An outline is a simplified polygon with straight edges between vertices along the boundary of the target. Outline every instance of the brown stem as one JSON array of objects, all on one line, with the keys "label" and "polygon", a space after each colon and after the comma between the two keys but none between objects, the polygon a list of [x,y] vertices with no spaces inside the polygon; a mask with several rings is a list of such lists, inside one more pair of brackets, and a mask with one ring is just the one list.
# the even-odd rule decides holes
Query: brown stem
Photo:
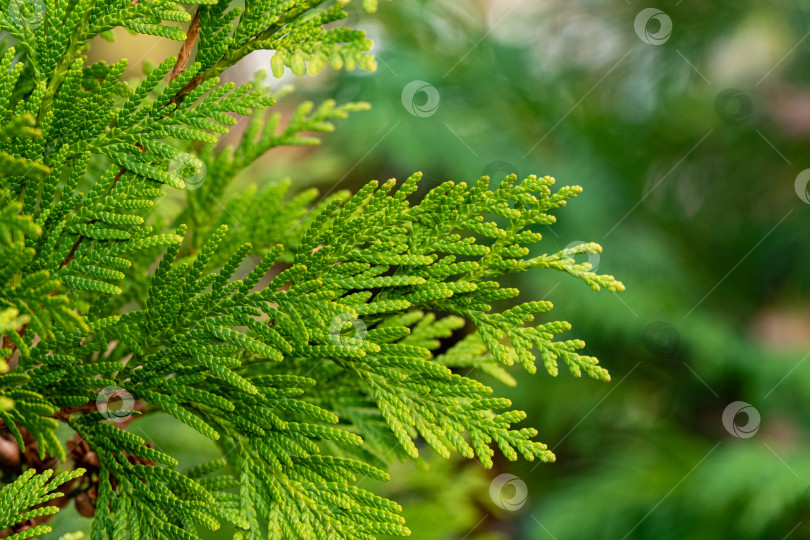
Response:
[{"label": "brown stem", "polygon": [[[180,50],[177,61],[172,70],[170,76],[170,80],[176,79],[185,69],[195,43],[200,31],[199,13],[197,9],[194,14],[187,32],[187,37]],[[193,90],[202,80],[202,76],[197,76],[191,81],[176,95],[170,100],[169,104],[175,104],[180,96]],[[73,260],[80,245],[85,237],[81,234],[75,242],[66,258],[59,265],[60,269],[66,266]],[[123,167],[116,176],[108,193],[109,194],[126,171]],[[131,5],[135,5],[138,0],[133,0]],[[139,144],[143,152],[145,149]]]},{"label": "brown stem", "polygon": [[65,407],[56,412],[53,416],[56,419],[62,421],[67,421],[70,415],[77,412],[90,412],[97,407],[96,406],[95,403],[88,403],[83,405],[70,407]]},{"label": "brown stem", "polygon": [[[200,32],[199,10],[195,10],[187,32],[187,36],[178,54],[178,59],[173,68],[170,74],[170,80],[174,80],[185,71],[187,63]],[[194,89],[202,80],[202,75],[197,75],[169,101],[169,105],[177,103],[181,97]],[[85,237],[81,234],[75,242],[66,258],[59,265],[60,269],[66,266],[73,260],[80,245]],[[126,171],[123,167],[115,178],[108,193],[109,194]],[[139,0],[133,0],[131,5],[137,4]],[[145,148],[138,144],[144,152]]]},{"label": "brown stem", "polygon": [[[85,237],[81,234],[75,242],[69,253],[59,266],[60,269],[66,266],[74,259],[77,249]],[[114,188],[121,177],[125,174],[126,170],[125,168],[121,168],[121,169],[114,179],[107,193],[108,196]],[[143,152],[145,149],[142,145],[138,144],[137,145]],[[93,220],[88,223],[89,224],[95,223],[98,220]]]},{"label": "brown stem", "polygon": [[11,349],[12,353],[11,352],[12,355],[15,349],[16,351],[16,347],[9,336],[6,334],[4,334],[3,337],[2,345],[0,345],[0,348],[7,349]]},{"label": "brown stem", "polygon": [[200,32],[199,8],[195,11],[186,34],[187,36],[178,54],[178,59],[170,74],[170,80],[175,80],[185,69],[198,36]]},{"label": "brown stem", "polygon": [[80,235],[75,242],[66,258],[60,263],[59,267],[60,269],[66,266],[74,259],[76,251],[84,238],[84,236]]},{"label": "brown stem", "polygon": [[[17,346],[15,344],[11,339],[8,334],[4,334],[1,348],[6,349],[10,349],[11,353],[5,358],[9,358],[8,365],[8,372],[12,371],[16,366],[17,360],[13,359],[14,352],[17,350]],[[16,332],[21,337],[26,331],[28,327],[27,323],[21,326]]]},{"label": "brown stem", "polygon": [[204,79],[204,75],[202,73],[197,75],[193,78],[169,101],[169,105],[175,104],[181,102],[183,98],[197,87]]}]

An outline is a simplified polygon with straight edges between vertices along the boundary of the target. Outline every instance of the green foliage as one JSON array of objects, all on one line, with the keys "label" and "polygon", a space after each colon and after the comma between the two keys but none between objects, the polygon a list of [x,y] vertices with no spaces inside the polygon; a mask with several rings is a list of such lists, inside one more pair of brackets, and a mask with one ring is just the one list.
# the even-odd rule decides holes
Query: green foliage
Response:
[{"label": "green foliage", "polygon": [[[72,471],[62,472],[53,477],[53,471],[49,469],[37,475],[35,469],[28,469],[11,483],[4,486],[0,491],[0,530],[33,518],[54,514],[60,509],[56,506],[42,506],[48,502],[65,494],[56,489],[83,475],[85,469],[76,469]],[[52,527],[45,525],[39,525],[24,531],[4,537],[8,540],[21,540],[50,532]]]},{"label": "green foliage", "polygon": [[[342,73],[335,82],[308,93],[308,99],[358,95],[375,104],[371,113],[352,117],[330,141],[327,157],[348,167],[379,139],[380,128],[394,118],[403,120],[344,181],[351,184],[417,163],[434,178],[472,178],[497,159],[505,169],[553,171],[558,179],[576,178],[586,192],[550,231],[544,228],[543,250],[558,250],[573,240],[595,238],[606,248],[598,270],[621,276],[629,291],[620,295],[594,295],[575,280],[529,272],[514,282],[525,296],[553,300],[555,318],[568,320],[609,368],[615,383],[593,390],[570,377],[521,379],[519,387],[497,390],[524,408],[558,457],[556,465],[502,464],[527,484],[528,498],[520,512],[479,511],[471,524],[438,538],[460,539],[483,517],[475,532],[498,529],[509,538],[631,540],[808,538],[808,408],[795,406],[810,399],[807,317],[810,252],[805,232],[810,219],[802,184],[793,184],[805,164],[807,123],[797,121],[780,89],[790,88],[792,97],[807,95],[810,48],[795,45],[807,33],[810,13],[802,3],[738,2],[731,17],[726,6],[693,0],[657,5],[674,23],[668,43],[653,47],[639,40],[632,23],[645,4],[592,0],[522,4],[508,14],[510,3],[415,0],[383,8],[377,21],[386,40],[376,52],[381,68],[374,78]],[[442,96],[435,116],[410,120],[396,98],[407,80],[431,81]],[[725,406],[739,399],[751,403],[761,413],[761,429],[750,439],[734,439],[720,421]],[[733,125],[715,112],[721,92],[731,86],[754,107]],[[421,528],[407,513],[423,492],[397,491],[415,537],[437,529],[430,523]],[[747,54],[751,47],[772,51],[767,60]],[[761,182],[763,174],[782,182]],[[725,104],[734,116],[736,102]]]},{"label": "green foliage", "polygon": [[[282,129],[281,116],[265,114],[276,101],[259,78],[247,85],[220,84],[218,74],[255,49],[273,49],[272,72],[317,73],[323,66],[374,69],[364,32],[323,26],[344,17],[344,1],[323,9],[308,1],[193,4],[193,16],[173,2],[48,2],[21,21],[18,3],[3,2],[0,24],[14,39],[3,45],[0,111],[6,127],[0,133],[0,330],[1,334],[0,419],[21,450],[36,449],[39,459],[92,465],[82,483],[94,516],[91,538],[195,539],[200,527],[216,531],[224,522],[236,528],[235,538],[368,538],[409,534],[398,504],[356,486],[363,478],[388,479],[381,467],[393,459],[419,459],[421,439],[444,458],[455,452],[491,468],[496,446],[507,459],[554,460],[533,428],[514,428],[526,415],[469,375],[476,370],[513,384],[507,368],[517,363],[534,374],[536,349],[546,371],[555,376],[561,360],[573,375],[610,379],[594,358],[579,354],[583,341],[558,337],[571,329],[567,322],[535,321],[552,308],[550,302],[518,301],[519,290],[500,286],[499,277],[542,267],[568,273],[594,289],[623,290],[621,283],[573,260],[576,252],[600,250],[596,243],[552,254],[531,255],[531,246],[541,240],[538,227],[554,224],[553,212],[580,193],[578,186],[552,190],[554,179],[534,176],[437,185],[416,201],[419,173],[401,183],[372,181],[354,194],[338,193],[318,199],[316,190],[289,194],[290,182],[251,187],[239,194],[228,188],[237,175],[274,147],[317,144],[307,133],[332,131],[332,121],[368,107],[364,104],[302,103]],[[127,62],[85,64],[90,39],[119,28],[185,42],[177,58],[168,58],[133,86],[123,76]],[[189,426],[220,446],[221,458],[181,474],[177,460],[126,428],[141,414],[160,413]],[[50,473],[31,479],[33,466],[2,492],[0,505],[16,511],[46,499],[10,497],[28,480],[36,497]],[[185,189],[186,205],[177,216],[169,216],[160,202],[167,191]],[[236,145],[215,144],[240,117],[250,118]],[[66,449],[56,430],[66,424],[89,450]],[[108,405],[114,395],[125,397],[122,411]],[[79,468],[54,482],[81,476]],[[168,22],[189,23],[186,32]],[[38,526],[17,534],[40,534]],[[195,63],[186,64],[196,45]]]}]

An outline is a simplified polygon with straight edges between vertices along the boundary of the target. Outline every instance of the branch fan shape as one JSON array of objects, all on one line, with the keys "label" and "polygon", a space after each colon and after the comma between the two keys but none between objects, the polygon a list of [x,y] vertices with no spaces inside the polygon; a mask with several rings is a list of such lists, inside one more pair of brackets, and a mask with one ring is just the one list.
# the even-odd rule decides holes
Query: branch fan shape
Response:
[{"label": "branch fan shape", "polygon": [[[417,459],[426,445],[445,458],[455,452],[491,468],[496,448],[508,459],[555,459],[532,428],[515,427],[526,415],[470,375],[475,371],[515,385],[506,368],[516,363],[534,374],[537,360],[554,376],[561,360],[573,375],[610,379],[596,359],[578,354],[582,341],[557,337],[571,328],[566,322],[535,322],[553,307],[549,302],[517,300],[518,290],[498,284],[503,275],[542,268],[568,273],[594,289],[623,290],[621,283],[574,260],[575,254],[601,251],[594,243],[550,254],[530,255],[530,246],[542,240],[537,228],[555,223],[553,212],[580,193],[578,186],[553,190],[553,178],[480,178],[469,184],[445,182],[416,197],[420,173],[401,181],[370,182],[354,194],[291,190],[290,181],[233,190],[234,178],[272,148],[318,144],[313,134],[333,131],[333,121],[369,107],[364,103],[302,103],[285,123],[279,113],[267,113],[278,97],[263,86],[261,74],[251,85],[220,84],[219,74],[254,50],[273,50],[272,75],[316,73],[324,67],[375,69],[365,33],[342,26],[347,0],[328,5],[316,0],[246,0],[241,8],[222,0],[0,0],[0,26],[10,37],[0,44],[0,418],[0,459],[16,477],[0,491],[0,523],[7,538],[26,539],[51,531],[45,521],[72,497],[81,513],[94,516],[91,538],[191,540],[226,523],[236,528],[234,538],[362,538],[409,534],[398,504],[357,486],[364,478],[387,479],[386,461]],[[223,457],[181,473],[176,460],[126,428],[143,413],[167,414],[217,443]],[[182,43],[179,55],[147,69],[140,80],[124,79],[127,61],[86,63],[92,38],[112,39],[121,28]],[[98,404],[107,389],[133,397],[135,407],[123,417]],[[185,206],[173,216],[160,201],[170,191],[184,190]],[[241,116],[248,125],[236,143],[216,145]],[[62,425],[75,432],[66,446],[56,432]]]}]

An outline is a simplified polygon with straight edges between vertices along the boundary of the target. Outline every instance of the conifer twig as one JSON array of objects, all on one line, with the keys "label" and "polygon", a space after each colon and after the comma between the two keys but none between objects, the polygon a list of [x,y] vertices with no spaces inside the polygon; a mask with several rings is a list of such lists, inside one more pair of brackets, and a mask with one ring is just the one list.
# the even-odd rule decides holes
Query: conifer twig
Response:
[{"label": "conifer twig", "polygon": [[186,38],[178,54],[177,60],[170,74],[170,80],[174,80],[185,70],[187,62],[190,57],[196,41],[199,35],[200,31],[199,8],[197,8],[194,13],[188,29],[186,33]]},{"label": "conifer twig", "polygon": [[[353,194],[295,190],[289,181],[236,189],[234,178],[275,147],[317,145],[315,134],[333,131],[333,121],[369,107],[365,103],[302,102],[286,123],[280,114],[264,114],[276,101],[261,84],[220,84],[219,75],[253,50],[273,50],[271,73],[315,74],[324,67],[374,69],[370,42],[362,31],[332,27],[348,1],[293,0],[237,6],[201,1],[192,13],[174,0],[49,2],[43,25],[21,32],[0,15],[0,26],[17,40],[0,54],[0,237],[0,335],[15,372],[0,374],[0,463],[16,487],[0,492],[0,528],[25,529],[15,540],[47,534],[49,516],[72,499],[81,515],[93,517],[93,538],[199,539],[195,526],[237,528],[242,539],[290,526],[284,537],[321,538],[333,533],[347,540],[372,540],[377,534],[408,536],[399,505],[357,485],[357,478],[388,479],[371,458],[418,459],[420,439],[447,458],[454,452],[492,467],[496,450],[509,459],[554,460],[534,429],[515,427],[526,415],[467,373],[473,368],[502,380],[513,380],[502,367],[519,364],[532,374],[540,366],[554,376],[562,365],[575,375],[610,380],[596,359],[579,354],[585,343],[560,337],[571,328],[566,322],[535,320],[552,308],[550,302],[514,302],[518,289],[501,287],[501,276],[540,268],[568,273],[594,289],[622,290],[622,284],[573,259],[575,254],[600,252],[597,243],[529,258],[530,246],[542,239],[536,228],[554,223],[554,212],[580,193],[578,186],[552,190],[552,177],[474,178],[474,184],[444,182],[418,198],[420,173],[404,181],[370,182]],[[90,40],[119,27],[181,43],[177,57],[166,58],[133,88],[125,79],[127,62],[84,64]],[[221,458],[188,470],[128,426],[141,412],[168,415],[221,446]],[[231,148],[218,146],[219,137],[238,123],[237,115],[248,121],[243,135]],[[178,212],[160,202],[167,189],[202,188],[171,199],[188,205]],[[204,159],[206,184],[181,175]],[[54,505],[36,508],[58,485],[67,491]],[[56,474],[52,488],[45,484],[60,463],[75,470]],[[66,446],[60,429],[67,427],[75,433]],[[476,328],[461,339],[466,324]]]}]

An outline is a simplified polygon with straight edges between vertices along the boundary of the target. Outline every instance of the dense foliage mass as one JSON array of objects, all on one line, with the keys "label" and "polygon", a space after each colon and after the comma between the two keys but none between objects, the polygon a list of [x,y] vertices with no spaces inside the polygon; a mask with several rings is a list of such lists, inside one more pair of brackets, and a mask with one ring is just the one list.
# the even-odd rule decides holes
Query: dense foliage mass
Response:
[{"label": "dense foliage mass", "polygon": [[[591,353],[608,365],[614,383],[598,385],[564,376],[524,378],[517,387],[496,389],[520,406],[558,457],[554,466],[496,461],[494,474],[471,467],[463,473],[480,479],[459,496],[460,477],[450,465],[435,459],[432,474],[401,474],[398,464],[384,490],[405,503],[405,514],[414,536],[428,540],[468,538],[681,540],[810,538],[810,437],[810,409],[796,405],[810,401],[808,306],[810,302],[810,254],[806,159],[810,123],[796,112],[810,104],[808,29],[810,13],[802,2],[766,3],[748,0],[729,5],[692,0],[654,4],[593,0],[550,2],[416,0],[387,4],[373,19],[384,39],[374,46],[380,69],[372,78],[358,72],[340,72],[333,83],[308,92],[309,99],[364,99],[375,104],[370,112],[350,116],[319,155],[346,157],[347,169],[395,121],[402,121],[346,179],[353,184],[420,166],[429,178],[469,178],[500,166],[512,172],[553,171],[557,179],[575,179],[586,191],[550,230],[544,228],[543,250],[556,250],[576,239],[595,239],[604,247],[598,270],[620,276],[629,290],[619,295],[593,294],[576,281],[544,272],[524,273],[509,281],[526,296],[554,301],[554,317],[571,321]],[[414,78],[432,83],[442,96],[439,109],[430,118],[413,118],[393,99]],[[526,482],[528,497],[518,513],[492,505],[485,482],[504,471]],[[750,402],[762,417],[756,435],[743,439],[725,429],[722,413],[735,401]],[[643,40],[634,27],[635,18],[652,5],[672,21],[670,40],[657,46]],[[662,31],[655,18],[646,25],[649,34]]]},{"label": "dense foliage mass", "polygon": [[[561,360],[573,374],[608,380],[608,373],[591,357],[578,354],[582,341],[556,337],[570,329],[566,322],[533,322],[552,307],[549,302],[517,301],[518,290],[499,286],[498,277],[543,267],[569,273],[595,290],[624,288],[611,276],[599,276],[573,255],[600,251],[598,244],[584,244],[552,254],[530,255],[529,247],[542,239],[536,228],[554,223],[552,212],[582,191],[576,186],[552,191],[554,179],[534,177],[442,183],[415,200],[420,174],[402,181],[370,182],[356,193],[290,192],[290,183],[262,185],[240,193],[228,188],[236,175],[273,147],[318,143],[302,133],[332,131],[331,121],[368,107],[361,103],[303,103],[283,126],[279,114],[266,115],[276,100],[258,78],[249,85],[220,84],[218,75],[255,49],[273,50],[272,73],[316,74],[323,66],[374,69],[365,33],[332,23],[345,17],[344,1],[322,9],[309,0],[247,1],[243,8],[208,1],[192,5],[191,13],[169,0],[121,2],[3,0],[0,27],[11,35],[0,56],[0,321],[2,372],[0,376],[0,455],[9,484],[0,491],[0,522],[9,538],[27,538],[47,532],[46,518],[73,499],[80,514],[94,516],[92,538],[197,539],[197,529],[233,525],[236,538],[372,538],[377,534],[408,535],[398,504],[355,486],[366,477],[386,479],[385,462],[418,457],[420,440],[444,457],[453,451],[491,467],[495,446],[509,459],[554,459],[533,429],[513,427],[526,416],[469,375],[476,370],[513,384],[504,367],[517,363],[533,374],[537,357],[553,376]],[[181,41],[180,52],[135,81],[123,79],[127,62],[87,64],[86,53],[95,36],[112,39],[115,28]],[[219,444],[223,457],[181,473],[176,460],[126,428],[142,414],[167,414]],[[186,206],[173,217],[159,203],[168,190],[185,190]],[[250,118],[239,142],[225,147],[215,143],[241,117]],[[74,431],[66,446],[57,431],[62,425]]]}]

